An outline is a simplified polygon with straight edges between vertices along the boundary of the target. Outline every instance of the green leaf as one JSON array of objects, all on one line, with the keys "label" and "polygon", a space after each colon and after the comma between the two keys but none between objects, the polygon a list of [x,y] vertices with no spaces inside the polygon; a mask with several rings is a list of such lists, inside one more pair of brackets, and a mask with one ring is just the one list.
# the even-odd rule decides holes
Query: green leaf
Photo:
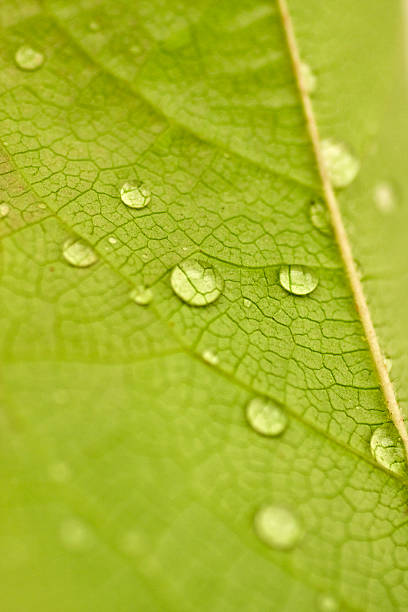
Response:
[{"label": "green leaf", "polygon": [[[408,608],[407,479],[376,463],[369,452],[372,432],[389,418],[372,355],[335,235],[313,223],[309,206],[327,197],[310,134],[310,121],[296,79],[296,63],[281,10],[285,2],[156,0],[43,0],[2,1],[1,5],[0,116],[2,213],[1,279],[2,328],[1,558],[2,608],[8,612],[32,610],[67,612],[172,612],[236,612],[333,610],[400,611]],[[313,105],[320,135],[347,144],[362,167],[354,183],[339,193],[340,206],[382,350],[392,361],[391,377],[402,410],[406,409],[407,325],[404,301],[408,285],[401,254],[407,220],[406,135],[406,84],[400,3],[387,0],[288,0],[299,55],[317,77]],[[216,268],[218,298],[199,308],[182,301],[172,290],[170,276],[175,265],[198,257],[203,269]],[[277,504],[294,516],[302,536],[288,551],[264,544],[253,519],[264,504]],[[280,437],[262,436],[248,425],[246,404],[258,395],[282,406],[290,420]],[[279,269],[291,265],[308,266],[320,283],[306,296],[292,295],[279,284]],[[123,205],[119,192],[125,182],[147,186],[151,200],[141,209]],[[380,182],[395,186],[396,209],[387,213],[375,206],[375,190]],[[22,45],[44,54],[36,69],[21,68],[14,57]],[[134,303],[142,288],[150,287],[154,297],[148,305]],[[93,265],[85,246],[72,248],[72,239],[91,246],[99,261]]]}]

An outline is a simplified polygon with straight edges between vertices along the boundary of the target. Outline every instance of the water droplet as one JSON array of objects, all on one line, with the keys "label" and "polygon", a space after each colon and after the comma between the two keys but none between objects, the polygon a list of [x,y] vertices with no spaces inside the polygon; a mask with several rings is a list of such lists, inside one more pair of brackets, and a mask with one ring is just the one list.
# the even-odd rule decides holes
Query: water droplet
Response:
[{"label": "water droplet", "polygon": [[330,595],[326,594],[321,596],[318,601],[318,607],[320,612],[340,612],[340,607],[338,602],[335,598]]},{"label": "water droplet", "polygon": [[250,300],[245,298],[243,301],[244,306],[245,308],[249,308],[251,306],[251,302]]},{"label": "water droplet", "polygon": [[101,27],[99,23],[96,21],[91,21],[89,24],[89,29],[94,32],[99,31]]},{"label": "water droplet", "polygon": [[395,210],[397,203],[397,193],[395,188],[393,184],[389,182],[385,181],[381,181],[375,186],[373,194],[374,201],[379,211],[386,214],[393,212]]},{"label": "water droplet", "polygon": [[129,207],[138,209],[143,208],[148,205],[151,199],[151,192],[145,186],[127,182],[123,184],[120,193],[122,202]]},{"label": "water droplet", "polygon": [[393,364],[392,359],[390,358],[385,357],[384,359],[384,363],[389,374],[391,372]]},{"label": "water droplet", "polygon": [[153,293],[151,289],[141,285],[140,285],[132,289],[130,293],[130,297],[136,304],[141,305],[148,305],[152,301],[153,297]]},{"label": "water droplet", "polygon": [[44,61],[44,56],[41,52],[34,49],[29,46],[23,45],[17,51],[15,55],[15,60],[18,67],[24,70],[32,71],[40,68]]},{"label": "water droplet", "polygon": [[38,204],[38,208],[44,210],[48,207],[47,206],[46,204],[41,202],[41,203]]},{"label": "water droplet", "polygon": [[8,205],[3,203],[4,204],[0,204],[0,218],[4,218],[9,214],[10,210],[9,206]]},{"label": "water droplet", "polygon": [[57,463],[53,464],[49,467],[49,477],[56,482],[61,483],[65,483],[70,479],[71,473],[70,469],[68,465],[62,462]]},{"label": "water droplet", "polygon": [[88,531],[83,523],[76,519],[68,519],[61,525],[60,534],[61,540],[66,547],[72,550],[80,550],[86,548],[88,544]]},{"label": "water droplet", "polygon": [[258,536],[264,543],[273,548],[281,550],[288,550],[292,548],[297,544],[301,537],[302,533],[299,523],[292,513],[286,509],[279,506],[271,505],[262,507],[256,514],[254,520],[254,527]]},{"label": "water droplet", "polygon": [[330,139],[322,140],[321,147],[321,151],[324,163],[329,177],[334,187],[339,188],[348,186],[356,177],[360,169],[360,163],[352,154],[344,144]]},{"label": "water droplet", "polygon": [[63,256],[67,262],[76,267],[87,267],[93,265],[99,259],[91,246],[78,239],[71,238],[66,240],[63,246]]},{"label": "water droplet", "polygon": [[219,363],[219,359],[217,355],[210,349],[207,349],[203,351],[202,356],[205,361],[211,365],[216,365]]},{"label": "water droplet", "polygon": [[246,415],[249,423],[256,432],[266,436],[276,436],[282,433],[287,426],[288,421],[287,416],[284,410],[280,405],[269,399],[260,397],[254,398],[248,403],[246,410]]},{"label": "water droplet", "polygon": [[324,234],[331,234],[331,227],[329,211],[324,201],[318,200],[313,200],[310,205],[310,218],[312,223],[318,230]]},{"label": "water droplet", "polygon": [[400,475],[406,475],[406,466],[404,448],[402,442],[396,429],[392,423],[386,423],[377,428],[372,435],[370,443],[371,453],[377,462],[384,467]]},{"label": "water droplet", "polygon": [[173,291],[185,302],[194,306],[205,306],[215,301],[220,295],[224,286],[224,282],[218,271],[210,264],[202,260],[191,259],[180,263],[172,271],[170,280]]},{"label": "water droplet", "polygon": [[315,91],[317,83],[317,79],[308,63],[302,62],[300,66],[301,75],[303,83],[305,90],[308,94],[312,94]]},{"label": "water droplet", "polygon": [[108,242],[112,245],[118,244],[117,243],[117,239],[115,237],[111,236],[108,237]]},{"label": "water droplet", "polygon": [[279,280],[282,287],[289,292],[296,295],[306,295],[315,290],[319,282],[317,277],[312,270],[305,266],[295,265],[286,265],[281,267],[279,274]]}]

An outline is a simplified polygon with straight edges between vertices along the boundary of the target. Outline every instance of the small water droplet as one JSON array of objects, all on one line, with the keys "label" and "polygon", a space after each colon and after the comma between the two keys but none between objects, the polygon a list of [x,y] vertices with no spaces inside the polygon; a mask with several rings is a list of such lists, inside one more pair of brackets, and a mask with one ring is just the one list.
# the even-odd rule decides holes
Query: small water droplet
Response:
[{"label": "small water droplet", "polygon": [[249,308],[251,305],[251,301],[248,299],[244,298],[243,303],[245,308]]},{"label": "small water droplet", "polygon": [[74,550],[81,550],[87,547],[88,543],[88,531],[85,525],[80,521],[76,519],[69,519],[64,521],[60,529],[60,535],[62,543],[69,549]]},{"label": "small water droplet", "polygon": [[108,237],[108,242],[112,245],[118,244],[117,243],[117,239],[115,237],[111,236]]},{"label": "small water droplet", "polygon": [[321,146],[321,151],[324,163],[329,177],[334,187],[339,188],[348,186],[356,177],[360,169],[360,163],[348,149],[345,144],[328,139],[322,141]]},{"label": "small water droplet", "polygon": [[9,214],[10,210],[9,206],[8,205],[3,203],[4,204],[0,204],[0,218],[4,218]]},{"label": "small water droplet", "polygon": [[393,363],[391,358],[384,357],[384,363],[389,374],[391,372]]},{"label": "small water droplet", "polygon": [[121,197],[121,201],[128,207],[138,209],[143,208],[148,205],[151,199],[151,193],[149,189],[143,185],[127,182],[123,184],[120,193]]},{"label": "small water droplet", "polygon": [[391,213],[395,210],[397,203],[397,193],[394,185],[390,182],[382,181],[377,183],[374,189],[373,195],[375,204],[376,204],[378,210],[385,214]]},{"label": "small water droplet", "polygon": [[259,398],[253,398],[248,404],[246,410],[246,415],[249,423],[256,432],[266,436],[276,436],[282,433],[287,426],[288,421],[287,416],[283,408],[278,404],[270,399],[258,397]]},{"label": "small water droplet", "polygon": [[46,204],[41,202],[41,203],[38,204],[38,208],[44,210],[48,207],[47,206]]},{"label": "small water droplet", "polygon": [[406,466],[404,448],[401,440],[395,426],[391,423],[386,423],[377,428],[372,435],[370,443],[371,453],[377,462],[384,467],[400,475],[406,475]]},{"label": "small water droplet", "polygon": [[326,204],[320,200],[313,200],[310,205],[310,218],[312,223],[318,230],[324,234],[331,234],[331,227],[329,211]]},{"label": "small water droplet", "polygon": [[281,286],[287,291],[293,294],[303,296],[309,294],[315,290],[318,285],[319,281],[317,277],[313,271],[305,266],[295,265],[285,265],[280,268],[279,279]]},{"label": "small water droplet", "polygon": [[173,291],[185,302],[194,306],[205,306],[214,302],[220,295],[224,287],[224,282],[218,271],[210,264],[202,260],[191,259],[180,263],[172,271],[170,280]]},{"label": "small water droplet", "polygon": [[66,240],[63,246],[63,256],[67,262],[76,267],[87,267],[92,265],[97,262],[98,258],[90,245],[78,239],[71,238]]},{"label": "small water droplet", "polygon": [[210,349],[207,349],[203,351],[202,356],[205,361],[211,365],[216,365],[219,363],[219,359],[217,355]]},{"label": "small water droplet", "polygon": [[24,70],[33,71],[41,67],[44,61],[44,56],[41,52],[36,50],[29,46],[23,44],[17,51],[15,55],[15,60],[18,67]]},{"label": "small water droplet", "polygon": [[91,21],[89,24],[89,29],[94,32],[99,31],[101,27],[99,23],[96,21]]},{"label": "small water droplet", "polygon": [[316,89],[317,79],[308,63],[302,62],[300,65],[301,76],[305,90],[308,94],[312,94]]},{"label": "small water droplet", "polygon": [[49,467],[49,477],[56,482],[61,483],[65,483],[70,479],[71,473],[70,469],[68,465],[62,462],[57,463],[53,464]]},{"label": "small water droplet", "polygon": [[272,505],[268,505],[259,509],[254,518],[254,527],[258,536],[264,543],[273,548],[281,550],[289,550],[295,546],[301,538],[302,532],[299,523],[293,514],[283,507]]},{"label": "small water droplet", "polygon": [[153,293],[151,289],[141,285],[139,285],[132,289],[130,293],[130,297],[136,304],[141,305],[146,305],[150,304],[153,298]]},{"label": "small water droplet", "polygon": [[340,610],[339,602],[335,598],[328,594],[325,594],[320,597],[318,601],[318,607],[320,612],[339,612]]}]

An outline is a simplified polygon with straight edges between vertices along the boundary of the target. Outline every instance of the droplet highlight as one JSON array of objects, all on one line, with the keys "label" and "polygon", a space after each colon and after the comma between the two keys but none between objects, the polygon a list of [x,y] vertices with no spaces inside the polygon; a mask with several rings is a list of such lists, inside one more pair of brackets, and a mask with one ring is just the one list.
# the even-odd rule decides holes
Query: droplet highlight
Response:
[{"label": "droplet highlight", "polygon": [[224,282],[221,276],[215,267],[203,260],[192,259],[180,263],[173,269],[170,279],[171,286],[176,295],[186,303],[193,306],[206,306],[216,301],[222,292],[224,287]]},{"label": "droplet highlight", "polygon": [[131,208],[138,209],[143,208],[149,204],[151,199],[151,192],[146,186],[134,183],[127,182],[123,184],[120,192],[121,200],[125,205]]},{"label": "droplet highlight", "polygon": [[356,157],[352,154],[344,143],[338,142],[331,139],[322,140],[321,146],[321,150],[323,161],[325,165],[327,173],[332,184],[336,188],[342,188],[348,186],[355,179],[360,169],[360,164]]},{"label": "droplet highlight", "polygon": [[63,246],[63,256],[70,265],[83,268],[88,267],[94,264],[98,261],[98,257],[90,245],[78,239],[71,238],[66,240]]},{"label": "droplet highlight", "polygon": [[288,422],[287,416],[283,408],[278,404],[270,399],[258,397],[251,400],[246,407],[246,416],[249,423],[254,430],[258,433],[265,436],[278,436],[286,429]]},{"label": "droplet highlight", "polygon": [[406,465],[404,449],[401,439],[395,427],[392,423],[387,423],[377,428],[372,435],[370,443],[370,447],[372,455],[377,462],[384,467],[400,475],[406,475]]},{"label": "droplet highlight", "polygon": [[281,267],[279,274],[279,280],[282,287],[290,293],[301,296],[307,295],[314,291],[318,285],[319,281],[317,276],[312,270],[305,266],[295,265],[286,265]]},{"label": "droplet highlight", "polygon": [[331,227],[329,211],[327,206],[324,201],[318,200],[313,200],[310,204],[309,212],[311,221],[314,226],[322,233],[327,235],[331,233]]},{"label": "droplet highlight", "polygon": [[396,209],[398,200],[397,196],[397,192],[395,186],[390,182],[382,181],[378,182],[374,188],[373,195],[374,201],[376,206],[379,211],[385,214],[390,214]]},{"label": "droplet highlight", "polygon": [[16,51],[15,58],[16,63],[19,68],[29,71],[33,71],[41,67],[44,61],[44,55],[40,51],[36,50],[29,46],[23,45]]},{"label": "droplet highlight", "polygon": [[214,366],[218,364],[219,363],[219,359],[217,355],[211,349],[207,349],[203,351],[202,356],[205,361],[209,364]]},{"label": "droplet highlight", "polygon": [[301,76],[303,84],[305,90],[308,94],[312,94],[316,89],[317,83],[317,79],[310,66],[310,65],[305,62],[301,62],[300,67]]},{"label": "droplet highlight", "polygon": [[8,205],[4,203],[2,204],[0,204],[0,218],[4,218],[7,217],[10,211],[10,209]]},{"label": "droplet highlight", "polygon": [[142,285],[139,285],[132,289],[130,293],[130,297],[136,304],[144,306],[150,304],[153,298],[153,293],[151,289]]},{"label": "droplet highlight", "polygon": [[272,548],[280,550],[290,550],[298,543],[302,535],[302,531],[299,523],[295,516],[287,509],[276,505],[269,505],[260,508],[256,514],[254,520],[254,525],[255,531],[261,541]]}]

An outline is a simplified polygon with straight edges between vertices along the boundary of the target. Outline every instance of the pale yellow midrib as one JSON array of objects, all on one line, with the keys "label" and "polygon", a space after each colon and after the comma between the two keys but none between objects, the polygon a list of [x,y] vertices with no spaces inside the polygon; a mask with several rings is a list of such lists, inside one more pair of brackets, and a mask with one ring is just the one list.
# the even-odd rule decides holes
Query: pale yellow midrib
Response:
[{"label": "pale yellow midrib", "polygon": [[301,60],[296,41],[295,33],[286,0],[277,0],[295,75],[301,98],[308,131],[311,139],[327,205],[329,209],[333,229],[353,295],[357,311],[364,329],[374,364],[391,418],[398,431],[404,445],[407,458],[408,458],[408,435],[384,359],[364,293],[340,211],[339,205],[330,180],[327,174],[321,151],[319,133],[311,101],[306,89],[301,70]]}]

